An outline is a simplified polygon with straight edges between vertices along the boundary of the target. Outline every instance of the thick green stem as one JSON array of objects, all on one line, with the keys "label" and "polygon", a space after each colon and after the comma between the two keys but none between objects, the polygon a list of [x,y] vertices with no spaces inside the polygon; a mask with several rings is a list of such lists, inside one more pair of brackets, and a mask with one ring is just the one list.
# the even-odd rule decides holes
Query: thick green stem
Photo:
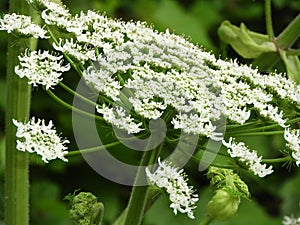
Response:
[{"label": "thick green stem", "polygon": [[[146,182],[145,177],[145,166],[147,166],[153,164],[157,159],[159,153],[162,149],[163,147],[163,143],[161,143],[160,146],[151,151],[145,151],[141,160],[139,168],[138,168],[136,176],[135,181],[130,198],[129,202],[127,206],[127,210],[126,217],[124,217],[124,221],[119,224],[126,225],[140,225],[147,205],[147,199],[149,196],[149,186],[145,185],[146,186],[139,186],[139,184]],[[151,136],[150,135],[146,148],[151,144],[155,135]]]},{"label": "thick green stem", "polygon": [[[149,190],[149,186],[139,186],[135,185],[133,187],[127,209],[127,213],[124,221],[124,225],[140,225],[143,217],[144,211]],[[136,177],[135,183],[140,183],[141,179],[145,179],[144,176],[144,166],[148,164],[151,157],[151,152],[145,152],[140,163],[141,166],[138,169]]]},{"label": "thick green stem", "polygon": [[[29,225],[29,165],[28,154],[20,151],[16,150],[16,127],[12,124],[12,119],[16,119],[19,121],[24,121],[29,119],[31,89],[26,79],[20,79],[14,72],[14,68],[18,62],[17,56],[28,47],[32,47],[36,43],[29,40],[21,40],[9,34],[8,41],[7,68],[7,90],[6,94],[7,98],[6,117],[6,156],[5,179],[5,225]],[[28,6],[25,0],[10,0],[10,12],[17,12],[21,14],[29,14]]]},{"label": "thick green stem", "polygon": [[[285,50],[291,47],[295,41],[299,38],[300,34],[299,29],[300,31],[300,15],[298,15],[281,33],[275,40],[275,42],[279,50],[280,49]],[[255,67],[258,67],[262,70],[267,70],[273,66],[280,58],[280,55],[277,53],[264,53],[253,61],[252,65]]]}]

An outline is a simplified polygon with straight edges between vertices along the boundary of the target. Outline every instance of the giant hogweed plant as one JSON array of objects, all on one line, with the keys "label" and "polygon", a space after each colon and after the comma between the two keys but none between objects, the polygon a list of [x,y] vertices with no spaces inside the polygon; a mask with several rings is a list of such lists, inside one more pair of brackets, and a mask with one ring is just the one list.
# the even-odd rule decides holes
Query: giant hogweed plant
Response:
[{"label": "giant hogweed plant", "polygon": [[[197,218],[196,203],[200,197],[195,188],[189,185],[188,177],[183,168],[190,159],[199,163],[199,172],[206,173],[213,191],[213,195],[207,206],[207,216],[200,224],[205,225],[217,220],[228,220],[237,212],[241,198],[250,199],[250,194],[247,185],[238,175],[241,169],[262,178],[277,173],[272,164],[300,166],[300,131],[298,125],[300,104],[299,67],[298,50],[289,49],[299,35],[300,20],[298,16],[277,38],[273,34],[271,21],[270,1],[266,0],[267,36],[247,30],[244,25],[237,27],[225,21],[218,30],[221,39],[232,46],[238,53],[247,58],[258,58],[269,52],[281,57],[287,68],[287,74],[269,73],[260,73],[260,68],[241,64],[235,60],[218,58],[181,36],[175,35],[168,30],[160,32],[143,22],[125,21],[110,18],[94,10],[72,15],[67,7],[60,2],[45,0],[27,0],[28,4],[39,14],[38,19],[28,16],[24,2],[11,4],[11,13],[0,18],[0,29],[9,32],[8,63],[7,149],[6,172],[6,225],[28,225],[28,153],[38,154],[46,164],[57,158],[67,162],[69,157],[81,153],[94,169],[100,164],[109,170],[111,161],[102,160],[97,153],[106,152],[113,146],[119,146],[118,160],[131,149],[142,152],[132,180],[117,182],[132,185],[132,192],[125,211],[115,220],[114,225],[138,225],[142,223],[143,216],[160,194],[169,195],[171,209],[175,214],[184,213],[191,219]],[[42,118],[29,118],[30,86],[40,86],[57,102],[73,111],[73,116],[78,114],[89,119],[99,129],[110,129],[115,138],[114,142],[72,150],[67,147],[69,141],[57,132],[52,121],[47,122]],[[67,196],[71,203],[70,216],[76,224],[84,225],[101,224],[105,206],[90,193],[82,193]],[[238,141],[237,136],[280,135],[286,140],[285,149],[278,149],[279,158],[265,158],[258,149],[250,149],[246,142]],[[64,76],[71,76],[86,88],[84,93],[64,82]],[[74,102],[67,102],[55,93],[57,88],[63,89],[66,93],[74,96]],[[37,43],[31,39],[47,39],[50,45],[49,49],[35,49]],[[300,219],[286,216],[282,224],[298,224]],[[213,161],[218,154],[227,159],[223,161]],[[115,182],[114,175],[104,175]],[[78,132],[90,134],[90,130]]]}]

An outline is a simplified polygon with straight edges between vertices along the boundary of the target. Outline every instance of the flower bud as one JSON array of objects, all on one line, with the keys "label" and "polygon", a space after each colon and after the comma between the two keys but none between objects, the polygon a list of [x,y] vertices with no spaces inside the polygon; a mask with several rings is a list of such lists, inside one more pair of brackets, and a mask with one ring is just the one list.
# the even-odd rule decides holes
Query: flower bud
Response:
[{"label": "flower bud", "polygon": [[228,219],[234,215],[238,209],[238,208],[240,201],[240,197],[232,195],[225,190],[224,189],[220,189],[215,192],[215,193],[211,200],[208,204],[207,213],[210,218],[223,221]]},{"label": "flower bud", "polygon": [[101,202],[97,202],[97,198],[92,194],[88,192],[82,192],[77,195],[73,194],[69,194],[65,199],[69,200],[71,203],[71,207],[69,211],[69,215],[76,225],[89,225],[93,224],[97,225],[100,224],[103,217],[104,207],[102,203]]}]

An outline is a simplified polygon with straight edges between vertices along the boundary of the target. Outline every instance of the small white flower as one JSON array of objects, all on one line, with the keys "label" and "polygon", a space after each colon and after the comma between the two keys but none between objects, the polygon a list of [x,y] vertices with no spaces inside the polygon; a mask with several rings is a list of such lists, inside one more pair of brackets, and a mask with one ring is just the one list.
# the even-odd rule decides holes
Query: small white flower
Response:
[{"label": "small white flower", "polygon": [[105,60],[99,62],[100,68],[96,69],[95,68],[91,66],[87,69],[83,71],[83,77],[89,85],[90,85],[96,90],[99,92],[103,92],[105,95],[110,97],[115,101],[119,100],[119,96],[120,90],[122,87],[119,82],[114,78],[110,76],[109,77],[108,71],[112,71],[116,69],[113,67],[108,67],[110,66],[105,63]]},{"label": "small white flower", "polygon": [[58,44],[54,43],[53,44],[54,49],[58,51],[62,52],[73,57],[79,61],[84,64],[85,61],[90,60],[96,60],[95,51],[94,49],[90,49],[86,46],[88,45],[82,45],[72,39],[68,40],[69,39],[62,40],[64,39],[59,39],[59,43]]},{"label": "small white flower", "polygon": [[146,174],[152,184],[164,189],[169,194],[170,202],[171,200],[170,208],[172,208],[175,215],[179,212],[183,213],[187,213],[189,218],[194,219],[194,215],[193,211],[196,207],[196,203],[198,200],[198,196],[190,185],[188,187],[186,175],[183,171],[171,166],[171,164],[167,162],[161,162],[159,157],[158,162],[159,166],[154,173],[151,173],[147,167],[146,170]]},{"label": "small white flower", "polygon": [[257,155],[257,152],[253,150],[252,151],[248,149],[246,145],[242,142],[236,143],[234,139],[230,136],[228,143],[223,140],[222,142],[224,146],[225,146],[229,149],[227,151],[232,158],[238,158],[241,162],[245,162],[246,164],[252,172],[260,177],[264,177],[267,175],[271,174],[273,171],[272,166],[266,167],[267,165],[261,163],[262,159],[262,157]]},{"label": "small white flower", "polygon": [[283,225],[300,225],[300,217],[296,218],[292,215],[290,216],[284,216],[284,218],[282,222]]},{"label": "small white flower", "polygon": [[63,63],[62,56],[56,56],[51,54],[47,51],[33,51],[31,52],[27,49],[23,55],[19,56],[20,65],[15,67],[15,72],[20,78],[27,77],[30,81],[28,83],[34,85],[32,86],[36,86],[39,84],[43,85],[47,89],[52,88],[56,85],[62,80],[61,76],[63,72],[70,70],[70,65],[68,64],[64,66],[61,64]]},{"label": "small white flower", "polygon": [[296,165],[299,166],[300,164],[300,130],[292,130],[288,128],[286,128],[284,132],[284,137],[287,142],[286,146],[290,149],[292,150],[292,156],[296,161]]},{"label": "small white flower", "polygon": [[44,120],[38,119],[36,123],[34,116],[30,121],[26,123],[19,122],[13,118],[13,123],[17,128],[16,136],[18,139],[16,148],[21,151],[27,151],[31,153],[35,152],[36,153],[41,156],[43,161],[47,163],[51,160],[58,158],[64,161],[68,161],[64,156],[69,152],[64,150],[68,149],[64,145],[70,142],[67,139],[63,140],[58,136],[51,120],[47,126]]},{"label": "small white flower", "polygon": [[121,129],[123,129],[127,131],[129,133],[138,133],[143,130],[140,127],[142,123],[136,123],[134,122],[132,117],[126,113],[124,109],[120,107],[110,108],[104,105],[103,105],[101,109],[98,105],[96,108],[97,112],[102,114],[104,119],[108,122]]},{"label": "small white flower", "polygon": [[44,8],[45,8],[42,12],[41,16],[45,23],[49,25],[55,25],[59,27],[66,28],[67,25],[70,20],[71,20],[72,16],[66,6],[50,1],[46,0],[37,0],[38,3],[35,3],[42,5],[39,7]]},{"label": "small white flower", "polygon": [[32,36],[36,38],[41,38],[45,39],[46,38],[50,38],[46,35],[47,31],[35,24],[31,22],[31,17],[23,15],[19,15],[15,13],[11,13],[13,14],[5,14],[3,18],[4,19],[0,19],[0,30],[5,30],[9,33],[15,32],[13,33],[19,36],[31,37]]}]

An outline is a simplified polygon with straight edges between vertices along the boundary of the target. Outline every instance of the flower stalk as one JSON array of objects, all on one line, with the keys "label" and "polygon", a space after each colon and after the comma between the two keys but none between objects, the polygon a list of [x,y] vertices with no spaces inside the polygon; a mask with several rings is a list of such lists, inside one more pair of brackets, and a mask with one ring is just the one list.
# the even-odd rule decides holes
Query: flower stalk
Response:
[{"label": "flower stalk", "polygon": [[[138,186],[134,185],[132,191],[128,205],[127,210],[126,217],[123,217],[125,222],[120,224],[126,225],[130,225],[135,224],[137,225],[141,224],[144,212],[144,209],[146,205],[148,193],[149,191],[149,186]],[[145,173],[143,165],[148,164],[151,157],[151,152],[144,152],[144,153],[140,163],[141,166],[138,169],[136,177],[135,183],[139,183],[141,179],[144,179],[143,174]]]},{"label": "flower stalk", "polygon": [[[7,90],[6,97],[7,95],[6,120],[6,155],[5,188],[5,224],[10,225],[29,225],[29,166],[28,153],[21,152],[16,150],[16,128],[13,124],[12,119],[27,120],[29,116],[30,106],[31,89],[30,86],[25,79],[20,79],[14,72],[14,68],[18,62],[18,55],[26,49],[29,45],[32,49],[35,43],[29,40],[31,39],[21,40],[12,35],[8,35],[8,42],[7,67]],[[12,12],[17,11],[21,13],[28,14],[28,6],[25,0],[10,0],[10,11]]]}]

